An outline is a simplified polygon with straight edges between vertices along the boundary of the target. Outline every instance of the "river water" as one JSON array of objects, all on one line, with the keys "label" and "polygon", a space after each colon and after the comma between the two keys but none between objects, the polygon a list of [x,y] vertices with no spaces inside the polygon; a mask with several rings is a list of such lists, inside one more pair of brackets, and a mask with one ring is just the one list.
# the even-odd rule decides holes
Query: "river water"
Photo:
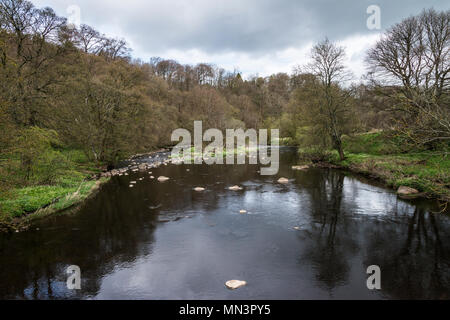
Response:
[{"label": "river water", "polygon": [[[405,201],[398,198],[394,192],[338,170],[313,168],[307,171],[292,171],[291,166],[298,163],[295,149],[281,148],[280,175],[264,177],[258,173],[260,167],[253,165],[216,166],[200,165],[170,165],[151,170],[154,177],[162,175],[172,178],[163,184],[151,178],[149,172],[136,172],[127,176],[115,177],[77,213],[52,217],[40,222],[27,232],[0,236],[0,298],[15,299],[398,299],[403,298],[426,299],[450,299],[450,215],[437,213],[434,202],[421,200]],[[66,285],[68,265],[78,265],[81,270],[81,290],[69,290]],[[369,276],[366,271],[369,265],[379,265],[381,272],[381,290],[368,290],[366,283]],[[247,280],[247,286],[231,291],[224,286],[225,281],[232,279]],[[290,184],[282,185],[275,182],[282,176],[291,179]],[[228,191],[232,185],[242,185],[243,191]],[[206,192],[194,192],[194,187],[205,187]],[[128,187],[132,180],[137,181],[136,188]],[[240,214],[240,210],[246,210],[248,214]]]}]

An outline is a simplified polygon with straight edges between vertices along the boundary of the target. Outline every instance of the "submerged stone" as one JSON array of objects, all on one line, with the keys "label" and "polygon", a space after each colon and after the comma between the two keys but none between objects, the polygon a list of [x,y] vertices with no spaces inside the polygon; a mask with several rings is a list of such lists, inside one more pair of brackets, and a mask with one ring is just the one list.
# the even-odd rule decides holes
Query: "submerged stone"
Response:
[{"label": "submerged stone", "polygon": [[160,182],[164,182],[169,180],[170,178],[164,176],[160,176],[159,178],[158,176],[158,181]]},{"label": "submerged stone", "polygon": [[295,170],[305,170],[309,169],[309,166],[307,165],[304,165],[300,166],[293,166],[292,169]]},{"label": "submerged stone", "polygon": [[229,280],[231,281],[227,281],[225,284],[228,289],[234,290],[246,285],[247,285],[247,283],[246,281],[236,280]]}]

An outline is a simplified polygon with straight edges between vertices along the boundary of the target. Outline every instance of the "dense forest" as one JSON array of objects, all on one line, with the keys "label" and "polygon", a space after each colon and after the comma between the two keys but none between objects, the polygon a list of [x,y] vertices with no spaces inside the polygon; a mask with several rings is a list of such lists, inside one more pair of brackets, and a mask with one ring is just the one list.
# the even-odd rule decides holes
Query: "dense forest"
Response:
[{"label": "dense forest", "polygon": [[403,153],[411,151],[447,151],[450,139],[450,27],[450,11],[442,12],[427,10],[417,16],[408,18],[388,29],[375,46],[367,51],[367,76],[358,82],[345,66],[345,49],[327,39],[315,44],[310,57],[299,57],[298,66],[290,74],[280,73],[265,77],[243,77],[239,71],[228,71],[212,64],[183,65],[175,61],[157,57],[145,62],[133,58],[125,40],[110,38],[87,25],[73,26],[49,8],[36,8],[31,2],[23,0],[0,0],[0,140],[0,188],[5,192],[12,189],[40,185],[59,185],[64,172],[72,171],[72,163],[84,163],[84,169],[114,164],[128,156],[171,145],[171,132],[177,128],[192,128],[194,120],[202,120],[207,128],[278,128],[285,143],[315,150],[335,149],[340,161],[346,160],[346,148],[352,138],[366,132],[381,132],[397,144],[385,148],[384,153]]}]

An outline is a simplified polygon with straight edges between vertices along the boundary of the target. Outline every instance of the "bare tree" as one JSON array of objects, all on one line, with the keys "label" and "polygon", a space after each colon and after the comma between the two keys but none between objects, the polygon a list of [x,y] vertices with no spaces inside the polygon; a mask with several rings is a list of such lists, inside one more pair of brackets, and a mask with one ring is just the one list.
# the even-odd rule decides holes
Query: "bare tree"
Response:
[{"label": "bare tree", "polygon": [[57,16],[51,8],[36,9],[31,2],[22,0],[0,0],[0,17],[6,30],[6,34],[12,49],[8,55],[3,51],[2,63],[4,67],[9,59],[9,65],[14,71],[9,74],[9,81],[1,86],[9,87],[7,100],[11,103],[13,117],[17,123],[36,124],[40,108],[44,103],[43,99],[47,97],[51,86],[58,82],[58,77],[54,62],[62,56],[67,48],[59,45],[60,33],[66,24],[66,19]]},{"label": "bare tree", "polygon": [[336,45],[327,39],[313,46],[311,57],[313,61],[306,67],[320,82],[320,86],[317,88],[320,99],[317,107],[317,118],[330,137],[334,148],[338,151],[341,160],[345,159],[342,143],[342,137],[344,126],[341,115],[347,111],[348,107],[348,102],[351,96],[348,90],[344,90],[340,87],[341,83],[349,80],[351,75],[347,70],[344,63],[345,57],[345,49]]},{"label": "bare tree", "polygon": [[195,68],[196,78],[197,82],[199,85],[208,84],[212,84],[214,77],[214,66],[210,64],[203,63],[199,63]]},{"label": "bare tree", "polygon": [[79,47],[84,53],[88,53],[97,54],[101,51],[105,38],[97,31],[91,27],[83,24],[80,28],[76,33],[76,42]]},{"label": "bare tree", "polygon": [[450,100],[449,96],[450,62],[450,10],[441,13],[432,9],[424,11],[418,16],[410,17],[395,25],[384,34],[383,38],[368,52],[367,61],[371,68],[370,75],[374,84],[379,87],[389,87],[384,93],[394,98],[397,103],[395,107],[403,112],[402,125],[406,132],[418,142],[422,144],[439,140],[450,140]]},{"label": "bare tree", "polygon": [[119,58],[128,58],[130,54],[131,50],[127,45],[126,41],[122,39],[105,38],[103,42],[103,45],[100,54],[104,55],[109,59],[115,60]]}]

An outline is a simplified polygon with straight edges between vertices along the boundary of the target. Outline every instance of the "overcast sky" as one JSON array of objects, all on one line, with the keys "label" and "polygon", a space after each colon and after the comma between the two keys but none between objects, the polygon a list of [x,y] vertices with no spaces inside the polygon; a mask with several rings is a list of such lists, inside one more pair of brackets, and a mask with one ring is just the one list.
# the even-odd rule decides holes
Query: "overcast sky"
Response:
[{"label": "overcast sky", "polygon": [[[439,10],[450,10],[450,0],[337,0],[333,1],[317,0],[31,0],[37,7],[50,6],[61,16],[69,16],[68,8],[74,5],[80,8],[81,23],[87,24],[110,36],[125,38],[133,50],[133,57],[148,61],[150,57],[157,56],[174,59],[182,63],[195,64],[201,62],[213,63],[231,71],[236,68],[247,76],[257,74],[264,76],[278,72],[290,72],[295,65],[301,65],[307,62],[309,52],[313,43],[326,37],[341,44],[347,48],[348,63],[357,78],[364,73],[363,57],[366,51],[386,28],[408,16],[419,13],[422,9],[434,7]],[[370,15],[366,12],[369,5],[378,5],[381,13],[381,30],[368,30],[367,21]]]}]

